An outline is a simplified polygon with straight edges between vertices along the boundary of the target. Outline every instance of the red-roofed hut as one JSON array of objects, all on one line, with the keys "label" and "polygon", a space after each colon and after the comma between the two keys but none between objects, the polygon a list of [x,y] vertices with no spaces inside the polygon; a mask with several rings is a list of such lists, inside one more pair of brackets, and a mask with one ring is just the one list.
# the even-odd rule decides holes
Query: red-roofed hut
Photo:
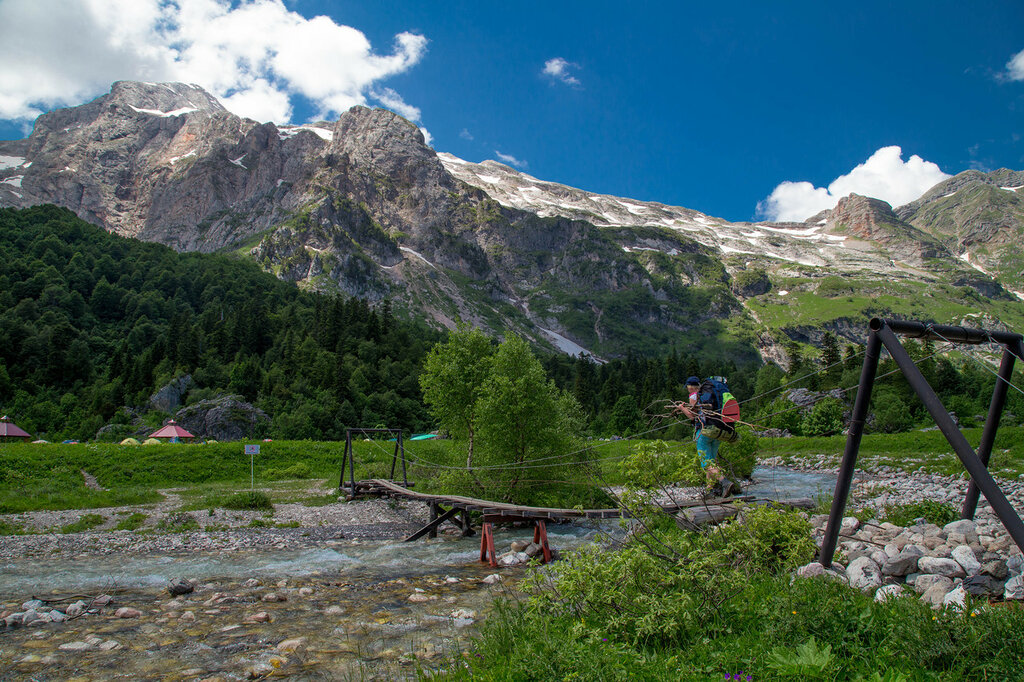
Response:
[{"label": "red-roofed hut", "polygon": [[176,442],[180,440],[189,440],[194,438],[195,436],[177,424],[174,420],[170,420],[161,428],[150,435],[149,438],[166,438],[171,440],[171,442]]},{"label": "red-roofed hut", "polygon": [[31,436],[15,424],[5,415],[0,418],[0,442],[5,442],[14,440],[31,441]]}]

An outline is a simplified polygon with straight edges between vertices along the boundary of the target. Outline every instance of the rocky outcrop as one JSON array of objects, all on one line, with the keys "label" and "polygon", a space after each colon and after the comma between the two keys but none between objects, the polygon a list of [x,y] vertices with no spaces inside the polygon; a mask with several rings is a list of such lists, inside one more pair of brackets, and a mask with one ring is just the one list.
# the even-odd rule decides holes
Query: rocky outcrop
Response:
[{"label": "rocky outcrop", "polygon": [[837,234],[845,234],[884,250],[890,258],[918,266],[924,265],[928,258],[951,258],[951,254],[937,240],[914,227],[900,220],[889,204],[883,201],[855,194],[851,194],[839,200],[835,208],[830,212],[825,224],[826,229]]},{"label": "rocky outcrop", "polygon": [[170,413],[176,410],[184,401],[185,396],[192,386],[193,382],[191,375],[186,374],[175,379],[152,395],[149,399],[149,407],[154,410]]},{"label": "rocky outcrop", "polygon": [[175,415],[177,422],[184,428],[199,438],[227,441],[239,440],[251,436],[260,425],[270,422],[268,415],[261,410],[244,401],[238,396],[228,395],[209,400],[204,400],[184,408]]}]

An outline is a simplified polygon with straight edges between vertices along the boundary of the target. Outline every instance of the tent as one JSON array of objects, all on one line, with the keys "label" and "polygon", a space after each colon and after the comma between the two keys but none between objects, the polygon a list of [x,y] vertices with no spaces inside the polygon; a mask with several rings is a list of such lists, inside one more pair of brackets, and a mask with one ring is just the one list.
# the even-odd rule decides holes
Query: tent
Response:
[{"label": "tent", "polygon": [[15,424],[5,415],[0,418],[0,441],[4,442],[12,440],[18,440],[27,441],[31,440],[31,436]]},{"label": "tent", "polygon": [[174,420],[170,420],[161,428],[150,435],[149,438],[154,439],[166,438],[173,442],[178,442],[178,440],[191,439],[195,436],[177,424]]},{"label": "tent", "polygon": [[127,437],[119,443],[122,445],[138,445],[141,443],[136,439],[131,437]]}]

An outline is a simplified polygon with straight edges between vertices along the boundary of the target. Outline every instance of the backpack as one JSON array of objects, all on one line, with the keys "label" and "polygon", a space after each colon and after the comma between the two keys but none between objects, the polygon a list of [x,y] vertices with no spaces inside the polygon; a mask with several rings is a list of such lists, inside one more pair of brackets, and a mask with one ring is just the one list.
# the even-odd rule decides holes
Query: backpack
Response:
[{"label": "backpack", "polygon": [[704,416],[704,422],[709,426],[717,427],[728,437],[720,439],[725,440],[735,437],[735,423],[739,421],[740,415],[739,403],[730,391],[725,378],[720,376],[713,376],[704,379],[698,392],[698,403],[706,406],[709,411],[717,414]]}]

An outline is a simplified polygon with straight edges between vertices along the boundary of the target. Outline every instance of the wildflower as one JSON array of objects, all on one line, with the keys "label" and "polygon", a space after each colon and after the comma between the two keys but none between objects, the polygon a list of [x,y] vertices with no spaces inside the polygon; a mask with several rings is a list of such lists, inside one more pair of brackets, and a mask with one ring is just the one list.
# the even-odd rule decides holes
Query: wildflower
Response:
[{"label": "wildflower", "polygon": [[797,615],[797,611],[793,610],[795,611],[792,611],[793,616],[794,615]]}]

